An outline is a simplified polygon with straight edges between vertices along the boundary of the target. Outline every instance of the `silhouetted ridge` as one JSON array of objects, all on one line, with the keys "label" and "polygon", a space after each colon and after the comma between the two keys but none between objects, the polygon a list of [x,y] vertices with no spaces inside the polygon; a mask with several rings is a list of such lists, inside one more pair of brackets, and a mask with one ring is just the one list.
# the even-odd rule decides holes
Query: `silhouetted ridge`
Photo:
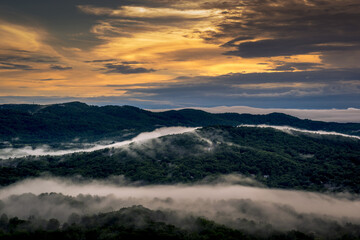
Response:
[{"label": "silhouetted ridge", "polygon": [[163,112],[154,112],[148,111],[132,106],[92,106],[79,102],[64,103],[47,105],[22,104],[18,105],[14,104],[0,105],[0,141],[12,141],[17,138],[17,143],[42,143],[71,141],[75,138],[85,141],[94,141],[107,138],[120,140],[126,137],[133,136],[144,131],[149,131],[162,126],[183,126],[194,127],[216,125],[225,125],[234,126],[242,124],[255,124],[286,125],[302,129],[334,131],[350,134],[359,135],[360,123],[332,123],[299,119],[282,113],[273,113],[266,115],[256,115],[231,113],[213,114],[199,110],[190,109],[174,110]]}]

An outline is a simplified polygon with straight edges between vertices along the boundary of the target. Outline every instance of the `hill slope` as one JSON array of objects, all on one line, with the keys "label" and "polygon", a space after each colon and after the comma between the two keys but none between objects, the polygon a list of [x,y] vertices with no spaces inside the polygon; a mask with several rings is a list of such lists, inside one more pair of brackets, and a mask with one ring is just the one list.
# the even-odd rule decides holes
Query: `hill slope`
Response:
[{"label": "hill slope", "polygon": [[7,185],[30,176],[35,177],[47,172],[57,176],[76,176],[80,175],[86,178],[107,178],[114,175],[123,175],[133,181],[141,181],[147,184],[168,184],[196,182],[210,176],[235,173],[251,177],[269,187],[318,191],[347,191],[360,193],[360,141],[355,139],[332,136],[323,136],[292,135],[272,129],[241,127],[221,126],[217,127],[206,127],[198,130],[194,133],[189,133],[178,135],[172,135],[145,142],[131,144],[130,146],[116,149],[106,149],[88,153],[73,154],[61,156],[29,157],[3,162],[3,166],[0,170],[0,185]]}]

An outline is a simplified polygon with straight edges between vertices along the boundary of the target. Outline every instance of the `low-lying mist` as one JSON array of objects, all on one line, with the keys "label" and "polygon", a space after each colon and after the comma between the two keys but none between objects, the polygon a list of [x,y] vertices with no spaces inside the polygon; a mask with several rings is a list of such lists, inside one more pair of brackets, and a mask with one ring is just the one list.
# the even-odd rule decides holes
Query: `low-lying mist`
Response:
[{"label": "low-lying mist", "polygon": [[[12,147],[0,149],[0,159],[19,158],[29,156],[58,156],[75,153],[87,152],[91,152],[108,148],[118,148],[126,146],[132,143],[139,143],[169,135],[180,134],[192,132],[199,128],[181,127],[162,127],[164,128],[159,128],[151,132],[144,132],[133,138],[132,139],[119,142],[114,142],[110,144],[95,143],[89,144],[82,144],[82,147],[73,148],[64,150],[54,149],[47,145],[44,145],[35,147],[29,146],[21,148],[12,148]],[[284,132],[290,134],[299,133],[308,134],[312,136],[320,135],[337,136],[356,139],[360,139],[359,136],[343,134],[338,132],[316,131],[307,130],[295,128],[287,126],[263,125],[265,124],[257,125],[243,124],[238,127],[247,127],[270,128],[276,129]],[[199,136],[203,141],[209,141]]]},{"label": "low-lying mist", "polygon": [[191,185],[160,185],[144,186],[118,181],[116,185],[113,181],[93,181],[81,182],[67,179],[47,177],[43,178],[29,179],[0,189],[0,213],[5,213],[10,216],[17,216],[25,219],[31,216],[38,216],[44,218],[56,218],[63,222],[68,220],[69,216],[73,213],[80,215],[112,211],[135,205],[140,205],[153,210],[175,211],[179,216],[201,216],[232,227],[241,228],[241,219],[247,219],[259,224],[271,224],[275,229],[282,230],[296,229],[305,231],[320,230],[326,231],[334,223],[342,225],[349,223],[360,224],[360,199],[358,195],[344,194],[324,194],[309,192],[260,188],[233,184],[235,182],[256,182],[238,175],[222,176],[221,181],[203,182]]},{"label": "low-lying mist", "polygon": [[34,148],[29,146],[22,148],[8,148],[0,149],[0,159],[16,158],[28,156],[47,156],[45,155],[58,156],[68,154],[83,152],[90,152],[108,148],[118,148],[127,145],[131,143],[140,142],[161,137],[167,135],[180,134],[193,131],[197,128],[181,127],[164,127],[162,128],[158,128],[151,132],[145,132],[141,133],[137,136],[129,140],[104,145],[100,144],[91,144],[91,147],[87,148],[81,148],[62,150],[55,150],[50,147],[46,145],[39,147]]},{"label": "low-lying mist", "polygon": [[264,124],[255,125],[247,124],[238,125],[241,127],[252,127],[267,128],[271,128],[276,129],[282,131],[286,133],[290,133],[291,134],[295,132],[303,133],[307,134],[318,135],[332,135],[350,138],[360,139],[360,137],[359,136],[351,135],[335,132],[321,131],[322,130],[316,131],[309,130],[294,128],[295,127],[285,126],[268,125]]}]

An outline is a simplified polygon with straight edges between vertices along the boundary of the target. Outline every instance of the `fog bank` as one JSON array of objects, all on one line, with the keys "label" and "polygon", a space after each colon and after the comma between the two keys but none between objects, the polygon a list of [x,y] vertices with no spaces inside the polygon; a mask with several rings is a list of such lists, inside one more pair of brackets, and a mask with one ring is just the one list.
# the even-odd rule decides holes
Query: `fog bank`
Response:
[{"label": "fog bank", "polygon": [[193,131],[197,128],[181,127],[164,127],[162,128],[158,128],[151,132],[145,132],[141,133],[137,136],[129,140],[114,143],[105,145],[98,144],[89,148],[81,148],[66,150],[55,150],[50,148],[49,146],[45,145],[41,147],[33,148],[30,146],[22,148],[8,148],[0,149],[0,159],[6,159],[12,157],[12,158],[19,157],[23,157],[31,155],[34,156],[43,156],[47,155],[56,156],[74,153],[85,152],[90,152],[103,149],[110,148],[118,148],[127,145],[131,143],[140,142],[161,137],[167,135],[180,134]]}]

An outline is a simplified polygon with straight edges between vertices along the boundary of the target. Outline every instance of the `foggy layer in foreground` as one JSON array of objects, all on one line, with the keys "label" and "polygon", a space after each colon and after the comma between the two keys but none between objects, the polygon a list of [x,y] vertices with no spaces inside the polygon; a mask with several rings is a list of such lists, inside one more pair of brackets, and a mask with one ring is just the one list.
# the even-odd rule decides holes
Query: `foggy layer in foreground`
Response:
[{"label": "foggy layer in foreground", "polygon": [[83,152],[90,152],[108,148],[118,148],[132,143],[144,141],[157,138],[168,135],[176,134],[180,134],[193,131],[197,128],[183,127],[164,127],[162,128],[158,128],[151,132],[145,132],[141,133],[137,136],[132,139],[128,140],[105,145],[101,145],[99,144],[89,148],[74,149],[66,150],[56,150],[52,149],[48,146],[39,147],[34,149],[32,147],[16,148],[8,148],[0,149],[0,159],[6,159],[11,157],[13,158],[17,157],[34,156],[44,156],[48,155],[55,156]]},{"label": "foggy layer in foreground", "polygon": [[[0,194],[1,203],[0,211],[9,215],[25,218],[31,215],[36,215],[48,218],[57,218],[65,222],[71,213],[84,214],[91,214],[116,210],[135,205],[142,205],[153,210],[170,210],[187,215],[202,216],[221,223],[235,226],[238,219],[244,218],[258,222],[271,223],[275,228],[284,229],[291,229],[297,226],[303,226],[310,224],[317,219],[329,221],[337,221],[342,224],[349,222],[356,224],[360,224],[360,198],[356,195],[345,194],[331,195],[298,191],[279,190],[233,185],[229,182],[220,184],[176,185],[141,186],[117,185],[104,181],[93,181],[85,183],[75,183],[69,180],[57,178],[39,178],[23,181],[1,189]],[[65,196],[55,194],[40,198],[35,196],[47,192],[54,192],[75,197],[76,202],[60,200]],[[243,177],[236,175],[228,175],[228,179]]]},{"label": "foggy layer in foreground", "polygon": [[293,132],[298,132],[311,134],[320,135],[333,135],[350,138],[360,139],[360,137],[359,136],[344,134],[336,132],[320,131],[316,131],[301,129],[296,128],[288,126],[281,126],[271,125],[261,124],[257,125],[245,124],[241,124],[243,125],[239,125],[239,127],[252,127],[267,128],[271,128],[279,130],[290,134]]}]

